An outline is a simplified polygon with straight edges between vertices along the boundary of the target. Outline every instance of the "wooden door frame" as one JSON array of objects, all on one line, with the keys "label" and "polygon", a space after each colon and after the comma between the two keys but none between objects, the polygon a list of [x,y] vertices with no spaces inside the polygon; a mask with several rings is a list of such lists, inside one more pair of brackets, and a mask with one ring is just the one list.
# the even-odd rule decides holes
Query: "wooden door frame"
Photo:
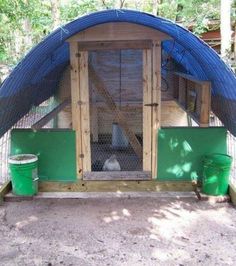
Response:
[{"label": "wooden door frame", "polygon": [[106,41],[98,42],[70,42],[71,81],[72,124],[72,128],[76,131],[76,143],[77,173],[78,179],[83,179],[83,172],[91,172],[91,155],[90,132],[89,87],[88,52],[90,50],[104,50],[125,49],[141,49],[143,52],[143,171],[151,171],[153,180],[155,179],[157,174],[157,133],[160,126],[160,114],[161,92],[161,50],[160,41],[154,40],[144,40],[139,42],[130,40],[126,41],[119,41],[109,41],[109,49]]}]

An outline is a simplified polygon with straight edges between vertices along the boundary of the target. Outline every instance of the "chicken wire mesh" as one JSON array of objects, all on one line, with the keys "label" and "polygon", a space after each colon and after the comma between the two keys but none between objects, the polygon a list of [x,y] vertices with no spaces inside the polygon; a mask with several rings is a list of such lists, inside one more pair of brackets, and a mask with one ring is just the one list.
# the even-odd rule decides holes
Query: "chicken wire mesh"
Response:
[{"label": "chicken wire mesh", "polygon": [[[15,124],[12,128],[32,128],[30,127],[48,113],[55,107],[56,103],[53,96],[47,100],[38,106],[37,107],[33,107],[26,115]],[[0,185],[10,179],[9,171],[8,166],[8,158],[10,154],[10,131],[12,130],[8,130],[0,139]],[[44,127],[49,128],[53,127],[53,120],[52,120]]]},{"label": "chicken wire mesh", "polygon": [[[143,97],[142,84],[142,50],[117,50],[115,51],[108,51],[90,52],[89,59],[90,64],[94,70],[94,75],[90,77],[90,91],[91,123],[92,134],[91,143],[91,155],[92,171],[99,171],[106,170],[103,166],[108,159],[117,163],[112,170],[131,171],[142,171],[142,159],[137,153],[137,149],[142,150],[142,127],[143,123],[142,114]],[[97,89],[98,86],[94,85],[94,79],[96,79],[96,83],[103,83],[103,91]]]},{"label": "chicken wire mesh", "polygon": [[[231,171],[230,178],[230,182],[236,186],[236,137],[234,136],[228,131],[227,134],[227,151],[229,155],[233,158]],[[224,126],[223,124],[217,116],[213,113],[211,113],[210,118],[210,126]]]}]

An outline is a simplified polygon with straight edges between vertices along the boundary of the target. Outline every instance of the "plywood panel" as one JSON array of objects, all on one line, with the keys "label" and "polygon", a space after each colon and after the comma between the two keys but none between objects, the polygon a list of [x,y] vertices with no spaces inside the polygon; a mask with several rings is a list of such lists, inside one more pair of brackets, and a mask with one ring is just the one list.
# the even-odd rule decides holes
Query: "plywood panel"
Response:
[{"label": "plywood panel", "polygon": [[[161,106],[161,125],[165,127],[170,126],[170,127],[175,126],[188,126],[187,119],[187,115],[185,111],[174,101],[162,101]],[[122,111],[127,120],[127,122],[132,130],[137,134],[142,134],[143,131],[142,126],[142,109],[143,109],[142,105],[132,107],[132,103],[131,102],[130,107],[126,108],[125,107],[121,108]],[[97,126],[98,134],[112,134],[112,128],[111,124],[114,122],[114,117],[111,113],[108,108],[103,107],[99,106],[94,108],[97,110]],[[66,115],[64,124],[67,123],[69,126],[71,123],[71,106],[69,111],[68,109],[68,115],[67,117]],[[67,114],[64,111],[61,115],[61,125],[63,122],[63,117],[62,114],[65,115]],[[91,128],[93,125],[93,120],[92,122],[93,117],[91,115]],[[91,106],[92,110],[95,106]]]},{"label": "plywood panel", "polygon": [[73,181],[77,180],[76,167],[75,134],[75,132],[71,130],[66,130],[46,129],[42,129],[37,131],[29,129],[13,129],[11,133],[11,155],[18,154],[30,153],[35,154],[39,157],[38,168],[38,173],[40,180],[51,181]]},{"label": "plywood panel", "polygon": [[226,153],[227,151],[226,143],[227,131],[225,128],[219,127],[202,128],[198,127],[186,127],[178,128],[171,127],[173,128],[162,128],[159,130],[158,141],[158,152],[161,156],[158,157],[158,171],[157,180],[173,180],[177,181],[186,180],[192,181],[191,180],[197,177],[200,179],[202,178],[203,163],[202,162],[204,155],[215,153]]}]

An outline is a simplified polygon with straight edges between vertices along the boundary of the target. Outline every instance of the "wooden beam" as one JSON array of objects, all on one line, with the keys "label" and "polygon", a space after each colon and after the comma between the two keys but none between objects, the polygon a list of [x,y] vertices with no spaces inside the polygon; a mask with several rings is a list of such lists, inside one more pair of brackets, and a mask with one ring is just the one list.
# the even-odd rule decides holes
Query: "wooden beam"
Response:
[{"label": "wooden beam", "polygon": [[151,131],[152,125],[152,109],[148,104],[152,103],[152,50],[148,49],[149,50],[143,50],[143,170],[146,171],[152,171],[152,129]]},{"label": "wooden beam", "polygon": [[129,41],[90,41],[86,42],[86,41],[79,42],[78,47],[79,47],[79,51],[88,51],[107,50],[117,50],[123,49],[121,50],[128,49],[151,49],[152,45],[152,41],[150,40],[134,40],[136,41],[131,40]]},{"label": "wooden beam", "polygon": [[88,68],[88,52],[86,51],[82,51],[84,52],[79,52],[79,89],[80,93],[81,115],[81,121],[80,119],[81,127],[82,148],[83,158],[83,172],[86,171],[91,171],[91,157],[90,136],[90,112],[89,108],[90,104],[89,97],[89,89]]},{"label": "wooden beam", "polygon": [[160,127],[160,123],[161,97],[161,47],[159,42],[155,41],[153,41],[152,56],[152,79],[153,84],[152,95],[152,100],[154,105],[152,109],[152,178],[156,178],[157,176],[157,160],[158,156],[157,151],[158,151],[157,146],[157,139],[158,131]]},{"label": "wooden beam", "polygon": [[142,147],[133,131],[131,130],[126,120],[126,118],[123,114],[117,107],[112,97],[109,93],[106,87],[101,78],[97,75],[95,70],[94,69],[90,64],[89,67],[89,73],[91,77],[91,81],[93,82],[94,86],[99,94],[104,99],[106,104],[108,107],[114,114],[117,121],[124,131],[134,151],[141,160],[142,157]]},{"label": "wooden beam", "polygon": [[0,204],[2,204],[3,200],[5,195],[11,191],[12,187],[11,181],[9,180],[5,182],[0,188]]},{"label": "wooden beam", "polygon": [[110,23],[105,23],[93,26],[86,29],[78,33],[67,39],[68,42],[94,41],[109,41],[138,40],[136,41],[145,40],[150,40],[155,39],[160,41],[163,40],[172,39],[170,36],[164,33],[153,28],[140,25],[134,23],[122,22],[108,22]]},{"label": "wooden beam", "polygon": [[236,205],[236,186],[232,184],[230,184],[229,189],[229,193],[231,200],[231,201],[235,207]]},{"label": "wooden beam", "polygon": [[191,75],[180,72],[174,72],[174,74],[185,79],[192,81],[195,83],[201,84],[208,83],[210,82],[206,80],[200,80]]},{"label": "wooden beam", "polygon": [[119,181],[116,180],[112,181],[81,181],[74,183],[50,182],[39,182],[39,191],[42,192],[81,192],[85,191],[90,192],[113,192],[144,191],[150,191],[148,192],[155,191],[193,191],[192,182],[183,182],[179,181],[159,182],[155,180],[151,180],[145,181],[142,180],[138,181]]},{"label": "wooden beam", "polygon": [[80,94],[80,85],[79,64],[79,60],[77,56],[78,52],[78,44],[76,43],[70,43],[70,54],[71,76],[71,92],[72,114],[72,128],[75,130],[76,134],[76,155],[77,173],[77,177],[80,178],[82,177],[83,162],[82,157],[82,147],[81,126],[81,115]]},{"label": "wooden beam", "polygon": [[42,118],[30,127],[33,129],[36,130],[40,129],[44,126],[51,120],[60,112],[67,106],[71,103],[71,99],[67,99],[65,100],[50,112],[47,114]]}]

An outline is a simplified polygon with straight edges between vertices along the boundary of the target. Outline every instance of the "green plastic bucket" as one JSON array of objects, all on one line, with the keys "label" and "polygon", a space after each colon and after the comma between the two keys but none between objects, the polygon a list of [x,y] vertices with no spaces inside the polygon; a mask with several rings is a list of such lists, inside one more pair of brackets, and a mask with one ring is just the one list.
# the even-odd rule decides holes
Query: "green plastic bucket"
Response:
[{"label": "green plastic bucket", "polygon": [[232,157],[228,155],[224,154],[212,154],[205,156],[205,157],[203,161],[203,173],[202,188],[202,192],[208,195],[218,196],[219,195],[226,195],[228,192],[229,180],[230,172],[232,161]]},{"label": "green plastic bucket", "polygon": [[38,158],[36,155],[30,154],[20,154],[18,155],[10,156],[9,160],[10,174],[11,172],[12,189],[14,194],[24,196],[32,196],[38,193],[38,173],[37,169],[38,163]]}]

